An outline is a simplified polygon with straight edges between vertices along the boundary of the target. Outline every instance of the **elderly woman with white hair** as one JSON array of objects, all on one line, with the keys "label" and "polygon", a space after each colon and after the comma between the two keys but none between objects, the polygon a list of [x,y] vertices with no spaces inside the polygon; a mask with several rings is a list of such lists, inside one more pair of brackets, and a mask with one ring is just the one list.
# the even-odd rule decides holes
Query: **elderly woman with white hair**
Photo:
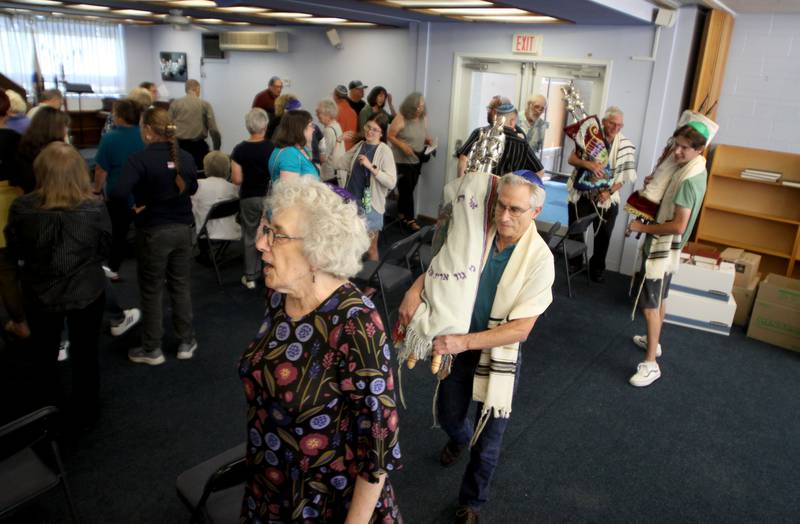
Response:
[{"label": "elderly woman with white hair", "polygon": [[344,200],[327,185],[309,177],[293,177],[274,185],[265,203],[271,214],[260,223],[257,244],[265,266],[264,273],[268,289],[266,314],[256,337],[241,357],[239,371],[248,404],[247,478],[240,522],[397,522],[402,521],[387,474],[398,469],[400,454],[391,349],[379,314],[372,303],[348,279],[361,268],[361,256],[368,246],[367,231],[354,203]]},{"label": "elderly woman with white hair", "polygon": [[10,104],[7,114],[6,128],[14,130],[21,135],[25,133],[32,120],[26,114],[28,109],[27,104],[23,97],[15,91],[8,89],[5,92],[9,100]]},{"label": "elderly woman with white hair", "polygon": [[336,178],[339,184],[343,185],[345,181],[346,172],[342,170],[337,171],[332,164],[328,163],[329,158],[341,156],[345,153],[345,148],[344,141],[346,137],[337,119],[338,113],[338,105],[331,99],[324,99],[318,103],[316,110],[316,115],[318,120],[323,127],[322,131],[323,135],[323,142],[324,146],[321,152],[321,165],[320,176],[321,180],[326,181]]},{"label": "elderly woman with white hair", "polygon": [[268,168],[268,161],[274,148],[273,144],[266,139],[265,135],[268,124],[268,114],[262,109],[257,107],[250,110],[245,117],[245,125],[251,138],[238,144],[231,153],[231,183],[239,185],[240,211],[240,218],[242,229],[242,239],[244,254],[244,274],[242,278],[242,284],[249,289],[255,289],[261,274],[261,263],[259,254],[256,248],[256,233],[263,211],[263,200],[267,193],[270,185],[270,174]]}]

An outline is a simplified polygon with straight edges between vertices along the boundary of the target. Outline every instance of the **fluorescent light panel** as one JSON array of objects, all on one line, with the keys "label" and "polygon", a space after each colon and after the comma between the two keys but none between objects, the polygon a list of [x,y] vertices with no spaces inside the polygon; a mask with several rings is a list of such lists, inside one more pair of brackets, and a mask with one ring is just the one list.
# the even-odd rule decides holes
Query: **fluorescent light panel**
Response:
[{"label": "fluorescent light panel", "polygon": [[15,0],[16,3],[20,3],[33,5],[48,6],[57,6],[62,4],[62,1],[48,0]]},{"label": "fluorescent light panel", "polygon": [[367,22],[355,22],[347,21],[349,22],[344,22],[336,25],[351,27],[372,27],[377,25],[378,24]]},{"label": "fluorescent light panel", "polygon": [[168,3],[178,6],[185,7],[216,7],[217,5],[215,1],[207,0],[173,0]]},{"label": "fluorescent light panel", "polygon": [[476,7],[489,6],[493,5],[491,1],[477,0],[470,1],[448,0],[386,0],[386,3],[396,6],[401,7],[426,8],[441,7]]},{"label": "fluorescent light panel", "polygon": [[85,4],[71,4],[65,7],[72,9],[84,10],[89,11],[109,11],[111,7],[101,5]]},{"label": "fluorescent light panel", "polygon": [[523,16],[531,14],[527,11],[515,8],[505,8],[486,7],[482,8],[432,8],[425,10],[436,14],[448,16],[448,15],[457,16],[484,16],[488,15],[507,16]]},{"label": "fluorescent light panel", "polygon": [[122,9],[120,10],[114,10],[113,13],[115,14],[127,16],[149,16],[154,14],[150,11],[131,9]]},{"label": "fluorescent light panel", "polygon": [[223,23],[223,20],[216,18],[196,18],[192,21],[204,24],[219,24]]},{"label": "fluorescent light panel", "polygon": [[461,18],[472,21],[480,22],[481,21],[520,23],[528,23],[532,24],[541,23],[557,23],[562,21],[559,19],[547,16],[462,16]]},{"label": "fluorescent light panel", "polygon": [[337,24],[347,22],[348,20],[340,18],[330,17],[315,17],[311,18],[304,18],[297,20],[300,22],[316,24]]},{"label": "fluorescent light panel", "polygon": [[263,12],[269,9],[259,7],[245,6],[234,6],[232,7],[217,7],[216,10],[218,11],[230,13],[242,13],[246,14]]},{"label": "fluorescent light panel", "polygon": [[273,18],[305,18],[312,17],[312,14],[295,12],[267,12],[263,13],[257,13],[258,16]]}]

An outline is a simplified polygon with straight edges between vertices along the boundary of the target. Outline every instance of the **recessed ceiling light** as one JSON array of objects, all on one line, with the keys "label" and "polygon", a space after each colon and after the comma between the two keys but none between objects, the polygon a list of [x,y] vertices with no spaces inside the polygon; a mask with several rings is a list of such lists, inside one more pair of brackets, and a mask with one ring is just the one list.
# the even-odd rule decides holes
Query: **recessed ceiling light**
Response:
[{"label": "recessed ceiling light", "polygon": [[223,20],[216,18],[197,18],[193,20],[198,23],[209,24],[219,24],[223,23]]},{"label": "recessed ceiling light", "polygon": [[428,11],[443,15],[460,15],[467,16],[474,15],[479,16],[487,15],[510,16],[527,16],[531,14],[527,11],[514,8],[503,8],[486,7],[482,8],[437,8],[425,9]]},{"label": "recessed ceiling light", "polygon": [[72,9],[91,11],[109,11],[110,7],[102,5],[84,4],[71,4],[65,7]]},{"label": "recessed ceiling light", "polygon": [[291,12],[266,12],[264,13],[257,13],[258,16],[274,18],[303,18],[312,17],[313,15],[307,13]]},{"label": "recessed ceiling light", "polygon": [[150,11],[131,9],[123,9],[121,10],[114,10],[113,13],[116,14],[128,16],[146,16],[154,14]]},{"label": "recessed ceiling light", "polygon": [[330,17],[314,17],[312,18],[306,18],[298,20],[298,21],[306,23],[319,24],[337,24],[347,22],[348,20],[340,18]]},{"label": "recessed ceiling light", "polygon": [[493,5],[491,1],[478,0],[470,1],[448,0],[387,0],[387,3],[401,7],[427,8],[438,7],[474,7],[489,6]]},{"label": "recessed ceiling light", "polygon": [[259,7],[245,6],[235,6],[231,7],[218,7],[217,10],[219,11],[231,13],[255,13],[267,11],[267,9]]},{"label": "recessed ceiling light", "polygon": [[49,0],[14,0],[18,3],[21,3],[34,5],[51,6],[61,5],[62,3],[61,1]]},{"label": "recessed ceiling light", "polygon": [[463,18],[468,20],[477,22],[484,21],[500,22],[521,23],[528,23],[532,24],[543,23],[558,23],[562,20],[548,16],[464,16]]},{"label": "recessed ceiling light", "polygon": [[185,7],[216,7],[217,5],[215,1],[207,0],[175,0],[168,2],[174,5]]}]

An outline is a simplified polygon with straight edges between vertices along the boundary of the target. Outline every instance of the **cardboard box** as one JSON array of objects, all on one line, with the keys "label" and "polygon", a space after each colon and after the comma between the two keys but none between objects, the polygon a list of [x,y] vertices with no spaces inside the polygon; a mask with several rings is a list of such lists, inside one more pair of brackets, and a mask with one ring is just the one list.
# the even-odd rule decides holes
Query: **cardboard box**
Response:
[{"label": "cardboard box", "polygon": [[733,325],[747,326],[754,302],[758,285],[762,275],[759,272],[751,281],[749,285],[745,287],[733,285],[732,295],[737,304],[736,312],[733,321]]},{"label": "cardboard box", "polygon": [[800,351],[800,280],[792,279],[776,274],[770,274],[760,283],[748,330],[747,335],[752,338],[795,351]]},{"label": "cardboard box", "polygon": [[687,242],[682,251],[691,255],[698,255],[719,260],[720,258],[720,253],[717,247],[696,242]]},{"label": "cardboard box", "polygon": [[704,265],[696,265],[681,263],[677,272],[673,275],[670,289],[718,300],[725,302],[731,294],[736,273],[733,264],[723,262],[718,266],[711,267]]},{"label": "cardboard box", "polygon": [[723,335],[729,335],[736,308],[736,303],[732,296],[728,296],[726,300],[721,300],[675,290],[672,285],[666,303],[666,311],[665,322],[673,324]]},{"label": "cardboard box", "polygon": [[733,263],[736,268],[736,276],[734,286],[746,287],[751,283],[759,268],[761,259],[761,255],[744,251],[744,250],[736,248],[726,248],[721,255],[722,260]]}]

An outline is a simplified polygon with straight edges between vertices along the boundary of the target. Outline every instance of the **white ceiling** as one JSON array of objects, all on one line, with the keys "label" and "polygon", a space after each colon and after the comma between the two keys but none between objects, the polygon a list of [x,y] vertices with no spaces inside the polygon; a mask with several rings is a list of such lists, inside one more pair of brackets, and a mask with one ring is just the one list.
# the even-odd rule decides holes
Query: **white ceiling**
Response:
[{"label": "white ceiling", "polygon": [[666,7],[675,8],[683,6],[691,6],[698,5],[710,8],[722,9],[736,13],[800,13],[800,0],[648,0],[658,7]]}]

